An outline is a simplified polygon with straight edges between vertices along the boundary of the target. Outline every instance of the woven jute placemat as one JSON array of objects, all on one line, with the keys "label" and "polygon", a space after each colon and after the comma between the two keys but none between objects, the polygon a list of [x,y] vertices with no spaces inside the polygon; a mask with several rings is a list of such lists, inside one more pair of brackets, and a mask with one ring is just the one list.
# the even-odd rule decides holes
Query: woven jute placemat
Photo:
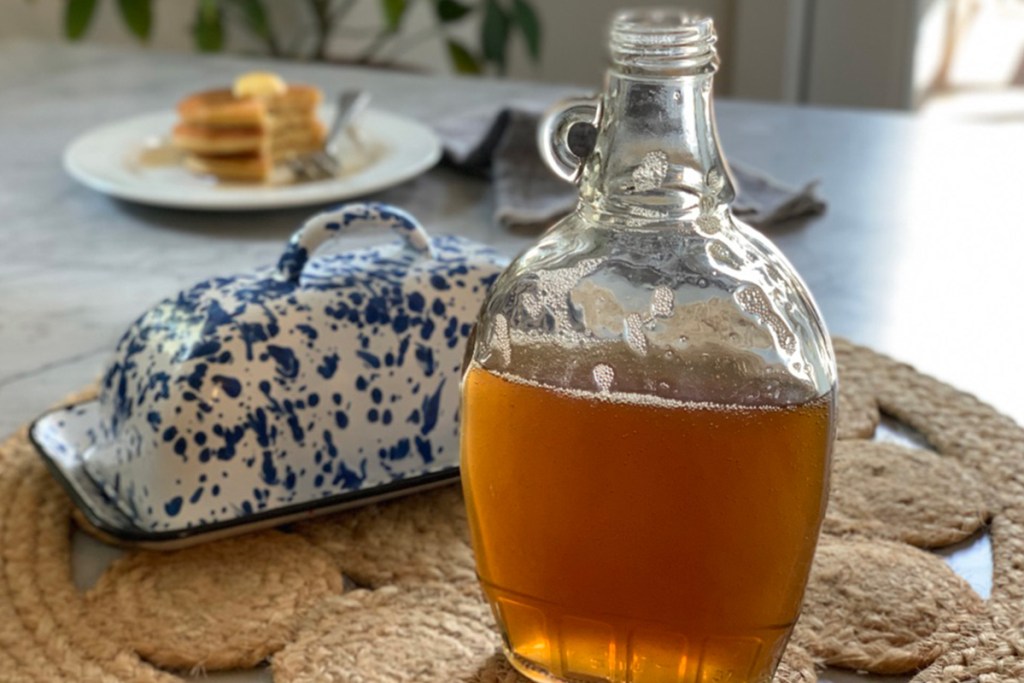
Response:
[{"label": "woven jute placemat", "polygon": [[[79,592],[71,577],[71,538],[75,525],[69,501],[48,474],[23,429],[0,445],[0,681],[179,682],[183,671],[251,666],[266,659],[277,683],[325,681],[352,683],[424,682],[511,683],[524,681],[502,658],[494,624],[475,582],[463,503],[455,486],[269,532],[168,553],[131,551],[111,565],[93,588]],[[818,666],[831,665],[879,673],[914,672],[916,683],[1024,681],[1024,430],[977,399],[873,351],[837,339],[841,387],[833,496],[801,617],[775,679],[781,682],[813,683]],[[994,569],[991,597],[984,601],[936,555],[926,550],[966,539],[988,524]],[[916,430],[931,448],[917,449],[870,441],[883,413]]]}]

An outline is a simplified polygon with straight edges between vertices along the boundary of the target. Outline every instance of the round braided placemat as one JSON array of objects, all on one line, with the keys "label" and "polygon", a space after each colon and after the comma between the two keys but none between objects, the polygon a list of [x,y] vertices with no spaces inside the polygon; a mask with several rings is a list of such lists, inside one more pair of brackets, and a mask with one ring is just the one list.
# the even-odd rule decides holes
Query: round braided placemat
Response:
[{"label": "round braided placemat", "polygon": [[[102,681],[112,683],[181,681],[181,675],[154,665],[153,634],[169,633],[175,650],[162,664],[187,669],[237,665],[268,654],[274,681],[372,683],[396,681],[503,683],[522,681],[498,652],[499,640],[475,582],[459,491],[452,487],[305,523],[254,538],[244,561],[221,562],[229,540],[170,555],[132,551],[114,564],[91,590],[83,593],[73,584],[71,566],[72,506],[45,470],[23,428],[0,446],[0,681]],[[830,508],[805,607],[776,679],[791,683],[813,683],[816,666],[830,664],[878,672],[915,671],[918,683],[1024,681],[1024,430],[975,398],[872,351],[836,340],[841,382],[835,505]],[[983,602],[938,556],[918,549],[962,540],[988,519],[994,569],[992,595]],[[918,431],[937,455],[869,442],[882,412]],[[153,601],[162,608],[138,608],[149,585],[183,591],[181,601],[163,593]],[[245,599],[223,599],[230,576],[209,576],[227,564]],[[361,587],[343,592],[339,578],[343,571]],[[147,619],[178,620],[183,625],[147,623]]]}]

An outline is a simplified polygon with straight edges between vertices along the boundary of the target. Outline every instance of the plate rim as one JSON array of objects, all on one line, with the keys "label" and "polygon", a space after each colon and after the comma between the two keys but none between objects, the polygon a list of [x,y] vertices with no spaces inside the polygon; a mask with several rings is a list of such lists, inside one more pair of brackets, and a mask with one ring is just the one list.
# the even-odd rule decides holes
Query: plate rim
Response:
[{"label": "plate rim", "polygon": [[[255,531],[272,528],[382,501],[454,483],[460,479],[460,467],[455,465],[436,471],[364,489],[306,501],[227,520],[189,527],[154,531],[143,529],[133,524],[114,502],[108,503],[131,527],[113,527],[96,513],[91,502],[79,492],[58,460],[36,437],[37,428],[43,421],[65,411],[99,402],[98,398],[65,403],[44,412],[30,422],[28,432],[29,440],[50,473],[86,519],[92,531],[98,532],[102,540],[123,546],[159,550],[172,550]],[[86,473],[99,498],[108,498],[97,483]],[[75,457],[82,457],[77,448],[69,448]],[[73,446],[66,438],[63,444]]]},{"label": "plate rim", "polygon": [[395,122],[415,132],[428,148],[415,162],[398,169],[387,177],[354,189],[348,188],[343,184],[337,185],[334,192],[327,191],[319,193],[288,192],[293,186],[281,186],[281,192],[268,191],[245,198],[236,195],[192,194],[187,192],[151,194],[140,188],[129,186],[94,174],[84,167],[77,157],[92,138],[115,131],[119,128],[151,118],[175,116],[172,109],[142,113],[94,126],[79,134],[64,146],[61,157],[63,170],[75,181],[101,194],[144,205],[178,209],[213,211],[251,211],[309,206],[357,198],[396,186],[433,168],[443,157],[443,145],[437,133],[421,121],[383,109],[369,108],[363,115],[385,120],[385,125]]}]

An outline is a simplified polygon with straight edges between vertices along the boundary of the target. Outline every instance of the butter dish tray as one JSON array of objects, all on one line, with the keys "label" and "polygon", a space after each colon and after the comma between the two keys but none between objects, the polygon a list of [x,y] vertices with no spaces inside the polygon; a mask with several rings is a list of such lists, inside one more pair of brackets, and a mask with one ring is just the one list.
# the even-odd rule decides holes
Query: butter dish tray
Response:
[{"label": "butter dish tray", "polygon": [[219,522],[159,530],[141,528],[113,502],[83,468],[83,458],[98,442],[99,400],[91,400],[48,411],[31,425],[30,437],[50,472],[68,495],[86,522],[90,533],[111,544],[157,550],[172,550],[222,538],[279,526],[458,482],[459,474],[457,455],[453,452],[450,461],[437,471],[357,491],[348,492]]}]

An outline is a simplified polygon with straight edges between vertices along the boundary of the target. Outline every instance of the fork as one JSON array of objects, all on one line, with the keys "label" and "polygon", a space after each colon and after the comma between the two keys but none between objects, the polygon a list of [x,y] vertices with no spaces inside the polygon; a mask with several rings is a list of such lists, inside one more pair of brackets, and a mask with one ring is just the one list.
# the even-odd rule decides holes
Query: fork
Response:
[{"label": "fork", "polygon": [[348,123],[368,105],[371,98],[367,92],[360,90],[343,91],[338,97],[336,112],[322,149],[288,158],[284,162],[297,181],[309,181],[320,180],[336,176],[341,169],[337,148],[338,143],[347,130]]}]

